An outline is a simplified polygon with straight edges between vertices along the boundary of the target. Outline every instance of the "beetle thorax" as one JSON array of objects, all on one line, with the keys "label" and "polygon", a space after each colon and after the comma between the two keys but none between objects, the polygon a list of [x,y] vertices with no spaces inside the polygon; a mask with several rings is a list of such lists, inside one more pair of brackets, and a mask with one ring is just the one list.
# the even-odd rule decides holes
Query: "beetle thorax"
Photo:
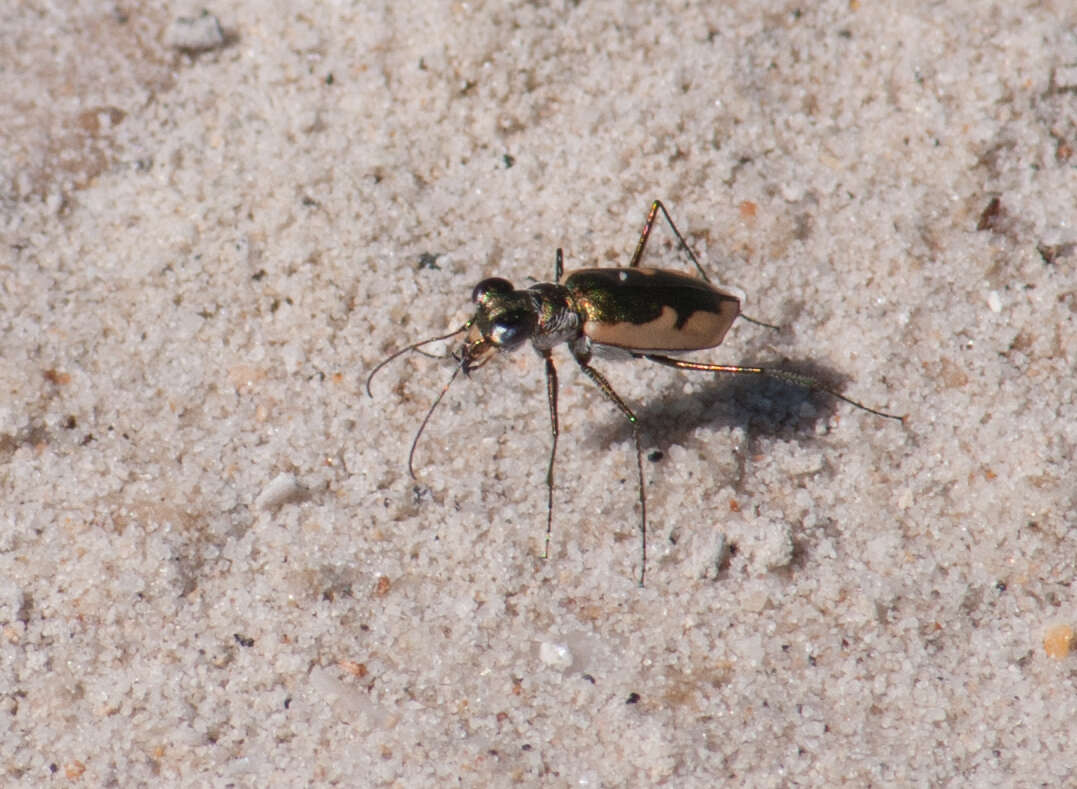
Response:
[{"label": "beetle thorax", "polygon": [[532,336],[532,344],[538,351],[545,351],[565,342],[571,343],[581,335],[584,317],[574,300],[572,293],[562,285],[551,283],[539,283],[527,289],[532,295],[538,320]]}]

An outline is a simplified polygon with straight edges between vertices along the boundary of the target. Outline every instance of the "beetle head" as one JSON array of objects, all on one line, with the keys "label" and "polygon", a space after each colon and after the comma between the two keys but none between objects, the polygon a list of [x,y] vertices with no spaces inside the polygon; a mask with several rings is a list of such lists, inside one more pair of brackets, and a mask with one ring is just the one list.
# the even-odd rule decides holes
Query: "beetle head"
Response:
[{"label": "beetle head", "polygon": [[517,291],[508,280],[500,278],[487,278],[478,283],[473,290],[472,299],[477,306],[476,312],[471,320],[467,337],[460,351],[461,367],[465,374],[483,365],[499,351],[512,351],[532,337],[538,318],[532,296],[526,291]]}]

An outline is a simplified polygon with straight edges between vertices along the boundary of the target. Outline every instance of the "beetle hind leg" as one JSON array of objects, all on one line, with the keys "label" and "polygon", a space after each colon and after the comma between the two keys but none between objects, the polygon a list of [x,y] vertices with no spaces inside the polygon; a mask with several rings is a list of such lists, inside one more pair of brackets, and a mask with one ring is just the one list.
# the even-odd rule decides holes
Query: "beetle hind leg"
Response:
[{"label": "beetle hind leg", "polygon": [[844,395],[813,377],[777,368],[728,365],[694,362],[653,354],[636,354],[650,361],[666,366],[684,370],[725,373],[741,375],[758,375],[794,385],[809,391],[816,391],[824,393],[877,416],[904,422],[904,417],[874,409]]},{"label": "beetle hind leg", "polygon": [[702,267],[697,257],[676,226],[664,204],[659,200],[654,200],[651,205],[638,242],[636,248],[629,264],[629,268],[635,268],[639,266],[658,212],[660,210],[680,245],[686,252],[702,278],[709,283],[710,279]]}]

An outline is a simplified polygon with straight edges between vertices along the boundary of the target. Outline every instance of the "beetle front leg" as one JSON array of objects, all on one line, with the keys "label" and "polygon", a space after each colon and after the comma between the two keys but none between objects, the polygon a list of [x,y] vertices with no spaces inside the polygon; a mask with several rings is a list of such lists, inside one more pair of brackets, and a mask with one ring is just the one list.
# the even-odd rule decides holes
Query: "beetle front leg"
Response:
[{"label": "beetle front leg", "polygon": [[543,558],[547,559],[549,555],[552,527],[553,497],[554,483],[554,467],[559,433],[558,420],[558,381],[556,368],[549,350],[541,352],[545,362],[548,401],[551,424],[551,435],[552,441],[546,478],[546,482],[548,494],[548,515]]}]

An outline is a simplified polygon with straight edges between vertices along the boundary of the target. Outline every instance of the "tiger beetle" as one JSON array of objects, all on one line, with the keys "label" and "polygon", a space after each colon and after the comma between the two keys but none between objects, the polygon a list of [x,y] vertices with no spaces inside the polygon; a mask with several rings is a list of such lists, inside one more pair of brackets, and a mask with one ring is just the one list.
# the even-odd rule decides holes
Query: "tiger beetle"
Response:
[{"label": "tiger beetle", "polygon": [[[481,280],[473,289],[471,298],[476,307],[474,315],[455,331],[408,345],[385,358],[370,372],[365,385],[371,397],[371,380],[386,364],[410,351],[466,333],[464,341],[452,355],[458,364],[425,415],[413,439],[408,456],[408,471],[415,480],[414,459],[417,444],[431,417],[457,376],[481,367],[499,352],[513,351],[529,340],[545,365],[552,443],[546,472],[547,522],[543,559],[549,556],[553,516],[554,466],[558,440],[558,378],[551,351],[555,346],[566,342],[578,366],[630,423],[635,445],[639,491],[641,546],[640,587],[645,583],[647,513],[638,418],[602,374],[591,365],[593,346],[620,348],[632,357],[682,370],[762,376],[829,395],[879,417],[904,421],[904,417],[874,409],[847,397],[810,376],[776,368],[717,364],[674,359],[664,353],[702,350],[718,346],[737,317],[774,329],[741,313],[742,293],[713,284],[660,201],[652,203],[628,268],[585,268],[564,275],[562,248],[556,250],[554,283],[537,283],[518,291],[508,280],[496,277]],[[701,276],[639,266],[659,210]]]}]

